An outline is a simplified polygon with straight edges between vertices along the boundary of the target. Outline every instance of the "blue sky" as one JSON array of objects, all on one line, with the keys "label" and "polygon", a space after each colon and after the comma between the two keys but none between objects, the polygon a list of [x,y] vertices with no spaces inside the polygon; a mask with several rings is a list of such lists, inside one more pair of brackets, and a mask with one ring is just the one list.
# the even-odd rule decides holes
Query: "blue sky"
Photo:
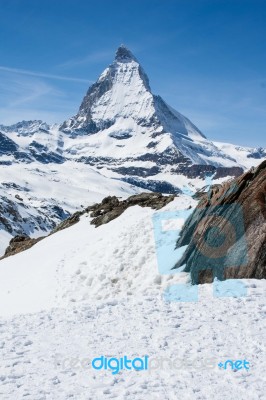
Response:
[{"label": "blue sky", "polygon": [[192,120],[210,139],[254,146],[266,146],[266,1],[262,0],[122,0],[83,1],[79,0],[0,0],[0,123],[9,124],[24,119],[42,119],[48,122],[60,122],[76,113],[83,97],[89,86],[113,59],[116,48],[123,43],[135,54],[148,74],[153,92],[160,95],[172,106]]}]

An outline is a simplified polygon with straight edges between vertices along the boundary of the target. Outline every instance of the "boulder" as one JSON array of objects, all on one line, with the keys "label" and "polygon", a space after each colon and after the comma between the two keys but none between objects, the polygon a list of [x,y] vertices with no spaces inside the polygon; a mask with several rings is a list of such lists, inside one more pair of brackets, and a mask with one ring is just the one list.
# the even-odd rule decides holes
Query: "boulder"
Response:
[{"label": "boulder", "polygon": [[185,265],[184,271],[190,272],[192,284],[212,282],[214,278],[221,280],[236,278],[249,278],[266,279],[266,160],[256,167],[238,177],[219,186],[211,187],[208,193],[201,196],[198,205],[186,222],[177,241],[176,247],[188,246],[182,257],[172,269],[175,269]]}]

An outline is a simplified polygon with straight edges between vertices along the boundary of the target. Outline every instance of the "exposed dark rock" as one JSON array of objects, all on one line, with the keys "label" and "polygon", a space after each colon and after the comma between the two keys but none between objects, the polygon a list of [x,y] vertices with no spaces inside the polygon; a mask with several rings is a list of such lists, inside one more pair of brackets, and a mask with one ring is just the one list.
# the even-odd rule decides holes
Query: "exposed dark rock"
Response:
[{"label": "exposed dark rock", "polygon": [[179,194],[183,192],[177,187],[169,183],[169,182],[157,180],[147,179],[143,179],[136,177],[127,177],[120,179],[125,182],[126,182],[143,189],[149,190],[153,192],[159,192],[165,194]]},{"label": "exposed dark rock", "polygon": [[30,152],[34,159],[44,164],[53,163],[57,163],[59,164],[64,162],[66,160],[61,155],[54,152],[49,151],[48,147],[45,146],[33,140],[29,146],[29,148]]},{"label": "exposed dark rock", "polygon": [[[199,200],[203,197],[208,193],[209,188],[208,186],[204,186],[203,188],[197,190],[195,194],[192,197],[197,200]],[[222,185],[216,184],[211,186],[212,190],[215,190],[221,186]]]},{"label": "exposed dark rock", "polygon": [[79,222],[80,218],[81,215],[85,213],[83,211],[79,211],[77,212],[76,212],[71,216],[60,223],[51,233],[52,234],[67,228]]},{"label": "exposed dark rock", "polygon": [[155,166],[154,166],[150,168],[137,167],[131,166],[133,167],[120,167],[113,169],[113,171],[123,175],[130,175],[142,177],[157,175],[160,171],[159,167]]},{"label": "exposed dark rock", "polygon": [[266,160],[255,169],[252,169],[239,177],[222,185],[213,187],[201,199],[196,209],[186,222],[177,243],[177,247],[188,246],[181,260],[174,266],[174,269],[186,264],[185,271],[190,272],[192,284],[211,282],[215,277],[221,280],[235,278],[249,278],[266,279]]},{"label": "exposed dark rock", "polygon": [[23,202],[23,198],[21,198],[17,193],[15,196],[16,200],[17,199],[22,202]]},{"label": "exposed dark rock", "polygon": [[0,154],[10,155],[15,153],[18,149],[18,145],[4,134],[0,132]]},{"label": "exposed dark rock", "polygon": [[91,213],[91,217],[93,217],[91,223],[95,225],[96,227],[105,224],[121,215],[126,209],[132,206],[138,205],[142,207],[150,207],[154,209],[159,209],[163,207],[174,199],[175,195],[168,196],[164,196],[160,193],[143,193],[131,196],[125,200],[120,200],[114,196],[109,196],[103,199],[102,203],[96,204],[87,208],[86,211]]},{"label": "exposed dark rock", "polygon": [[261,159],[266,158],[266,150],[260,147],[260,148],[255,149],[253,152],[247,155],[247,158]]},{"label": "exposed dark rock", "polygon": [[164,151],[165,152],[159,153],[147,153],[140,156],[135,159],[138,161],[151,161],[156,163],[156,164],[160,166],[167,165],[171,165],[175,166],[180,164],[182,168],[185,164],[185,166],[188,166],[192,164],[191,160],[184,156],[181,152],[174,148],[169,148]]},{"label": "exposed dark rock", "polygon": [[115,59],[116,61],[121,62],[126,62],[134,60],[136,61],[136,59],[129,49],[127,49],[124,45],[120,45],[116,52]]},{"label": "exposed dark rock", "polygon": [[30,248],[42,239],[42,237],[33,239],[25,235],[20,235],[22,236],[16,236],[10,240],[9,245],[6,250],[4,256],[0,258],[0,260],[7,257],[11,256],[26,250]]},{"label": "exposed dark rock", "polygon": [[40,231],[47,232],[55,228],[59,222],[69,217],[70,213],[66,211],[51,200],[51,204],[47,205],[40,205],[36,208],[27,206],[25,198],[23,201],[21,186],[11,185],[11,187],[20,191],[14,197],[20,201],[15,201],[14,198],[0,195],[0,228],[8,232],[13,236],[28,236],[34,232]]},{"label": "exposed dark rock", "polygon": [[8,166],[12,165],[12,161],[4,160],[0,160],[0,165],[3,165]]},{"label": "exposed dark rock", "polygon": [[222,178],[229,176],[238,177],[243,174],[244,171],[243,168],[237,167],[217,167],[213,179],[217,179]]},{"label": "exposed dark rock", "polygon": [[27,187],[23,187],[13,182],[2,182],[1,185],[6,188],[10,188],[15,189],[18,191],[28,192],[30,191]]},{"label": "exposed dark rock", "polygon": [[[146,153],[135,158],[131,157],[127,157],[123,159],[118,159],[110,157],[103,157],[91,156],[87,157],[83,156],[76,159],[76,161],[99,167],[103,166],[123,175],[127,178],[152,176],[164,171],[166,166],[171,166],[171,173],[184,175],[191,179],[198,178],[204,179],[207,175],[212,175],[213,179],[216,179],[229,176],[237,177],[243,173],[243,169],[239,167],[217,167],[210,165],[198,165],[192,164],[191,160],[184,156],[181,152],[174,148],[170,147],[161,153]],[[157,164],[151,168],[139,167],[124,167],[123,164],[127,161],[133,163],[137,161],[148,161]],[[154,191],[168,193],[176,193],[176,191],[165,191],[159,187],[153,188],[153,185],[148,186],[143,179],[138,185],[138,181],[136,179],[136,186],[142,187],[142,188]],[[122,178],[122,180],[135,184],[132,180]]]},{"label": "exposed dark rock", "polygon": [[158,142],[154,141],[150,142],[147,146],[147,148],[155,148],[158,144]]},{"label": "exposed dark rock", "polygon": [[128,139],[132,137],[132,133],[128,132],[114,132],[110,134],[109,135],[109,136],[118,140],[123,140]]},{"label": "exposed dark rock", "polygon": [[[92,220],[91,223],[97,227],[107,223],[121,215],[126,209],[132,206],[138,205],[142,207],[150,207],[154,209],[159,209],[163,207],[174,199],[175,195],[168,196],[164,196],[160,193],[143,193],[131,196],[125,200],[120,200],[115,196],[109,196],[103,199],[101,203],[98,203],[88,207],[84,210],[75,213],[55,227],[48,236],[52,235],[57,232],[70,227],[78,222],[79,222],[81,216],[87,213],[91,213]],[[18,235],[11,239],[4,255],[0,260],[28,249],[38,242],[42,240],[47,236],[43,236],[36,239],[33,239],[26,235]],[[12,227],[7,226],[5,230],[12,232]],[[1,214],[0,216],[0,223],[7,223],[7,221],[1,221]]]},{"label": "exposed dark rock", "polygon": [[217,179],[229,176],[237,177],[241,175],[244,172],[242,168],[238,167],[217,167],[210,165],[196,165],[198,164],[190,165],[180,165],[180,163],[177,167],[172,169],[172,172],[179,173],[180,173],[192,179],[199,178],[203,178],[207,175],[205,174],[212,175],[213,175],[213,179]]},{"label": "exposed dark rock", "polygon": [[[10,156],[12,155],[17,160],[23,161],[27,163],[28,162],[32,161],[30,157],[26,153],[19,151],[19,146],[12,140],[4,134],[5,133],[0,132],[0,155],[6,155]],[[7,160],[5,161],[1,161],[1,165],[11,165],[9,161]]]}]

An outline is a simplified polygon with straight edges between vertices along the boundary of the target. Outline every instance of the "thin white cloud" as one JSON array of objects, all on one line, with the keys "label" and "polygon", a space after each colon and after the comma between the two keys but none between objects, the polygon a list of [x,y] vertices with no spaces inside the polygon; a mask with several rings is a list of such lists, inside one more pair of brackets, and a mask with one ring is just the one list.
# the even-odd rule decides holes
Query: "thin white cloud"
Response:
[{"label": "thin white cloud", "polygon": [[72,96],[68,96],[66,92],[61,88],[60,89],[55,85],[45,81],[43,78],[12,74],[8,74],[4,79],[0,79],[0,124],[10,124],[15,123],[21,120],[38,119],[42,119],[49,123],[59,122],[74,114],[77,110],[78,100],[75,102]]},{"label": "thin white cloud", "polygon": [[114,52],[110,50],[105,50],[107,51],[101,51],[95,52],[80,58],[77,58],[71,59],[59,65],[58,66],[58,67],[63,68],[70,68],[83,65],[94,63],[111,60],[114,56]]},{"label": "thin white cloud", "polygon": [[68,118],[71,114],[70,112],[67,116],[65,112],[57,112],[49,111],[27,108],[17,108],[14,110],[3,108],[0,107],[0,115],[3,115],[3,118],[0,119],[0,124],[7,125],[11,125],[20,121],[27,120],[41,120],[45,122],[50,124],[57,123],[61,123]]},{"label": "thin white cloud", "polygon": [[89,82],[90,83],[91,81],[84,79],[59,75],[50,74],[21,69],[13,68],[2,66],[0,66],[0,71],[24,75],[36,77],[59,80],[77,82],[87,83]]}]

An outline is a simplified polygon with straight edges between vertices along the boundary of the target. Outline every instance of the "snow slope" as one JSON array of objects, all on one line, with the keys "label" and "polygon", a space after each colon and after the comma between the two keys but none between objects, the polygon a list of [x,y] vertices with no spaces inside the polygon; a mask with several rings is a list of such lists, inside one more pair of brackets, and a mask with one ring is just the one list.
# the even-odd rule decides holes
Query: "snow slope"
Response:
[{"label": "snow slope", "polygon": [[[157,261],[152,221],[155,211],[132,206],[118,218],[97,228],[91,225],[89,216],[83,215],[79,223],[46,238],[27,251],[0,261],[0,398],[4,400],[22,399],[37,400],[93,399],[166,400],[172,399],[205,400],[232,398],[257,400],[263,398],[265,391],[265,281],[245,281],[248,291],[247,296],[242,298],[220,298],[212,296],[212,285],[199,286],[199,300],[195,302],[164,302],[163,293],[170,285],[189,282],[188,274],[172,270],[169,263],[167,274],[160,275]],[[169,106],[158,96],[152,94],[147,76],[138,62],[129,50],[122,45],[118,50],[114,61],[103,73],[87,93],[77,114],[61,125],[49,126],[41,121],[23,121],[10,127],[0,126],[0,213],[0,256],[12,235],[26,233],[32,236],[46,235],[66,215],[100,200],[107,195],[126,197],[142,190],[135,185],[138,179],[145,189],[183,189],[190,194],[206,184],[198,169],[192,179],[187,177],[187,169],[196,164],[232,167],[241,166],[250,167],[265,157],[265,149],[249,149],[228,144],[209,141],[192,122]],[[164,363],[160,369],[144,371],[121,371],[117,376],[108,371],[94,371],[91,366],[91,358],[101,356],[134,357],[147,355],[151,358],[164,358]],[[159,212],[181,210],[196,205],[192,197],[181,195]],[[250,364],[250,370],[225,370],[217,366],[228,359],[246,359]],[[179,359],[179,367],[169,366],[168,361]],[[164,229],[169,229],[173,221],[163,222]],[[132,185],[123,181],[130,178]]]},{"label": "snow slope", "polygon": [[[26,398],[30,400],[44,400],[87,399],[174,400],[178,399],[201,400],[224,399],[225,393],[230,393],[229,398],[263,399],[265,383],[264,373],[265,367],[264,347],[265,321],[265,281],[247,280],[248,296],[241,298],[213,298],[211,285],[200,286],[199,301],[190,303],[164,302],[162,295],[165,288],[174,283],[187,281],[187,275],[183,273],[161,276],[158,271],[151,218],[155,211],[134,207],[128,209],[120,217],[106,225],[96,228],[89,223],[90,218],[85,216],[76,225],[52,235],[25,252],[8,258],[0,262],[0,399]],[[162,368],[136,372],[124,370],[113,376],[110,370],[92,370],[91,360],[102,355],[119,358],[126,355],[130,358],[147,355],[151,358],[164,359]],[[250,370],[231,371],[219,368],[217,364],[228,359],[246,359],[250,364]],[[189,197],[181,196],[160,211],[172,211],[196,204]],[[168,363],[178,359],[178,368]]]},{"label": "snow slope", "polygon": [[1,166],[0,175],[0,209],[2,220],[0,220],[0,257],[4,252],[9,237],[17,235],[26,234],[32,237],[42,236],[47,234],[60,222],[74,212],[94,203],[98,202],[111,193],[120,197],[126,197],[141,190],[119,180],[110,179],[98,171],[85,164],[82,164],[68,161],[63,164],[48,164],[44,165],[36,162],[29,164],[14,164],[7,166]]},{"label": "snow slope", "polygon": [[[125,198],[132,194],[151,189],[157,191],[175,190],[180,192],[189,189],[191,193],[206,185],[206,180],[199,178],[188,178],[181,174],[173,174],[169,172],[159,173],[151,178],[140,178],[141,182],[146,182],[146,185],[138,187],[134,185],[135,181],[124,182],[120,174],[111,171],[104,167],[100,169],[94,166],[73,161],[66,161],[62,164],[53,163],[43,164],[38,162],[26,163],[11,163],[11,165],[1,165],[0,170],[0,210],[2,218],[0,222],[0,256],[4,254],[5,249],[8,243],[8,239],[16,235],[21,235],[25,234],[32,237],[39,237],[47,234],[61,221],[74,212],[102,200],[105,196],[112,195]],[[144,165],[128,161],[124,164],[126,168],[140,168]],[[154,164],[146,160],[145,165],[147,169]],[[215,180],[217,184],[226,178]]]},{"label": "snow slope", "polygon": [[[89,400],[117,399],[142,400],[211,400],[238,399],[263,400],[265,392],[265,325],[261,318],[263,313],[265,284],[261,282],[249,282],[249,297],[241,299],[228,298],[222,299],[212,297],[210,286],[206,285],[202,288],[200,301],[196,303],[166,303],[157,295],[129,296],[122,300],[103,301],[98,304],[88,303],[81,306],[73,305],[64,310],[55,309],[45,312],[0,320],[0,394],[2,400],[24,399],[35,400],[64,400],[68,399]],[[90,360],[101,355],[132,358],[149,354],[150,359],[164,359],[163,367],[146,371],[123,371],[113,376],[110,371],[97,371],[92,369]],[[250,371],[242,370],[236,371],[220,369],[217,364],[228,359],[246,359],[250,364]],[[170,367],[168,361],[177,360],[176,368]]]},{"label": "snow slope", "polygon": [[[145,293],[162,279],[156,269],[156,263],[152,223],[153,210],[136,206],[128,209],[118,218],[105,225],[96,228],[90,224],[90,218],[85,214],[79,223],[69,228],[48,237],[27,251],[21,253],[14,257],[8,257],[0,262],[0,314],[10,313],[35,312],[54,307],[67,307],[71,302],[96,301],[111,297],[121,297],[128,293],[136,295]],[[187,208],[189,204],[197,204],[194,200],[187,196],[182,196],[163,209]],[[169,275],[165,280],[169,281]]]},{"label": "snow slope", "polygon": [[225,153],[229,155],[233,158],[241,165],[248,169],[252,167],[256,167],[258,165],[262,162],[262,160],[266,158],[266,149],[261,147],[257,148],[246,147],[230,144],[231,143],[214,142],[215,145],[219,148]]}]

